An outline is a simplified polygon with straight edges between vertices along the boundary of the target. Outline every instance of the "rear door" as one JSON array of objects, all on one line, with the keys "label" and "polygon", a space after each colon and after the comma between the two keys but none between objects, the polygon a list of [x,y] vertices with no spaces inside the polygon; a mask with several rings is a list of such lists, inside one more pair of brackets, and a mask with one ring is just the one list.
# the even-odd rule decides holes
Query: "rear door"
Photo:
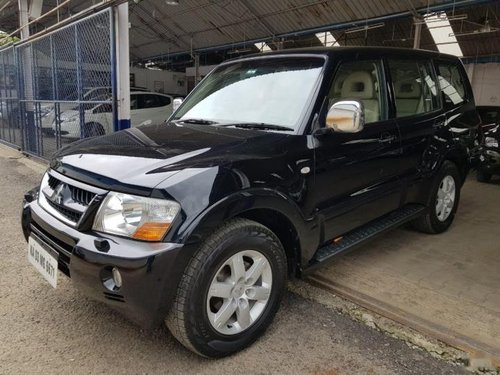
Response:
[{"label": "rear door", "polygon": [[366,124],[362,131],[354,134],[336,133],[318,137],[315,152],[315,181],[311,195],[317,211],[324,222],[324,240],[328,240],[355,228],[398,208],[401,197],[401,189],[398,176],[399,160],[401,152],[399,134],[396,122],[388,116],[389,105],[385,77],[382,60],[371,60],[341,63],[333,81],[328,99],[328,106],[341,99],[357,99],[363,102],[365,109]]},{"label": "rear door", "polygon": [[431,147],[433,143],[436,130],[444,125],[446,119],[441,107],[439,95],[439,89],[436,82],[436,76],[430,59],[417,60],[413,59],[387,59],[388,74],[391,76],[395,117],[401,133],[402,155],[400,161],[400,175],[408,189],[407,201],[416,201],[417,187],[428,171],[436,161]]}]

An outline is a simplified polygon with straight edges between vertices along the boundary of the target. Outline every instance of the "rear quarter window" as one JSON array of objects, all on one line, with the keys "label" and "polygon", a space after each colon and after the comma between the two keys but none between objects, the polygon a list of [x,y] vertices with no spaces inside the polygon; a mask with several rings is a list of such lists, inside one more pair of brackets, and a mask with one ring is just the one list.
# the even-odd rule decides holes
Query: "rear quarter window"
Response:
[{"label": "rear quarter window", "polygon": [[438,63],[438,80],[441,90],[444,104],[446,108],[454,107],[468,100],[467,89],[464,76],[461,69],[457,65],[450,63]]}]

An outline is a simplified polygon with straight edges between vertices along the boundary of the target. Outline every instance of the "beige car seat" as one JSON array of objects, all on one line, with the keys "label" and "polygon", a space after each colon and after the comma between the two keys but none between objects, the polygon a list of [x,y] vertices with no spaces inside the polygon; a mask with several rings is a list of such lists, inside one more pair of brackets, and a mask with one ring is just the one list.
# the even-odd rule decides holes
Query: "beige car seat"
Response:
[{"label": "beige car seat", "polygon": [[358,99],[364,104],[365,112],[365,121],[368,123],[378,121],[380,117],[379,104],[372,75],[366,71],[355,71],[348,75],[342,84],[341,97],[344,99]]},{"label": "beige car seat", "polygon": [[403,81],[395,82],[395,86],[396,106],[398,116],[409,116],[424,112],[423,111],[422,92],[421,86],[418,81],[412,80]]}]

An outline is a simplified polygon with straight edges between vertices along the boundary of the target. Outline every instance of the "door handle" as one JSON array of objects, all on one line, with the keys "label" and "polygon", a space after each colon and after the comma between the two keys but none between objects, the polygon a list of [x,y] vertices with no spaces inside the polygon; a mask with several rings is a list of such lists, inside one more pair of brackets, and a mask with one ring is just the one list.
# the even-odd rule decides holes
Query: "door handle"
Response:
[{"label": "door handle", "polygon": [[390,143],[388,144],[395,142],[397,139],[397,137],[393,135],[386,133],[388,134],[382,134],[379,139],[378,142],[381,143]]}]

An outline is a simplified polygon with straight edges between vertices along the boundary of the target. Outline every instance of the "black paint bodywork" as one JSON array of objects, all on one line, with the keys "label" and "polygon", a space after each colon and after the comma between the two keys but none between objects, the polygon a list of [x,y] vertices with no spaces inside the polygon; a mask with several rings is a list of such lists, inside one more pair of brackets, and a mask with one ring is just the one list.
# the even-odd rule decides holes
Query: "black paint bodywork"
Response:
[{"label": "black paint bodywork", "polygon": [[[496,106],[478,106],[477,109],[482,121],[480,128],[479,145],[479,158],[477,168],[481,172],[492,175],[500,175],[500,169],[500,107]],[[497,145],[495,146],[486,142],[486,138],[491,138],[497,141]],[[490,118],[486,116],[486,112],[496,113],[496,118]]]},{"label": "black paint bodywork", "polygon": [[[270,227],[282,241],[288,255],[290,271],[297,275],[308,270],[317,249],[330,240],[409,203],[428,204],[428,185],[444,160],[451,160],[457,164],[464,180],[469,168],[470,144],[479,123],[470,86],[467,81],[468,101],[449,110],[441,109],[425,115],[396,119],[394,103],[389,101],[389,118],[381,123],[370,124],[360,133],[350,134],[337,133],[314,135],[317,128],[322,127],[326,113],[325,99],[339,63],[343,61],[383,59],[402,58],[458,62],[456,58],[429,52],[396,49],[364,48],[337,48],[271,53],[249,58],[254,59],[319,55],[325,62],[321,80],[307,106],[307,117],[294,133],[277,132],[179,123],[172,123],[144,126],[101,137],[78,141],[60,150],[50,163],[50,168],[67,177],[101,189],[174,200],[181,204],[182,213],[161,244],[150,244],[92,232],[90,225],[73,229],[54,218],[39,206],[36,199],[24,203],[23,228],[27,237],[35,227],[47,238],[67,247],[71,252],[68,274],[95,298],[103,300],[143,325],[154,325],[164,317],[183,271],[201,242],[224,221],[236,216],[252,218]],[[100,277],[104,269],[113,265],[124,267],[124,283],[120,295],[125,302],[106,298]],[[94,239],[108,239],[112,246],[108,253],[99,252]],[[388,74],[385,89],[390,100],[394,94]]]}]

